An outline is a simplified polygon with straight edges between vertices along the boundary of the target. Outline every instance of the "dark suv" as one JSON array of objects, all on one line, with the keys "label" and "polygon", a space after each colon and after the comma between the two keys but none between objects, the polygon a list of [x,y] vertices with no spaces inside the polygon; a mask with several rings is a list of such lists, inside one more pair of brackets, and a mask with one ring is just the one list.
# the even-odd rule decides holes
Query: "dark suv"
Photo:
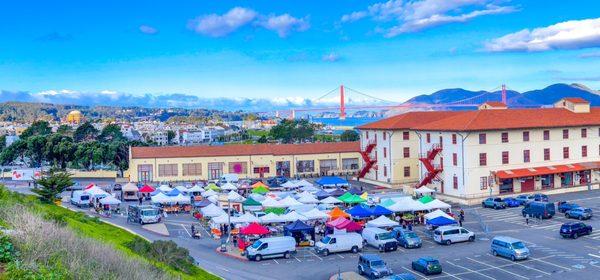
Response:
[{"label": "dark suv", "polygon": [[358,262],[358,270],[360,275],[363,275],[370,279],[374,278],[378,278],[392,275],[392,270],[388,268],[386,264],[378,255],[374,254],[360,254]]},{"label": "dark suv", "polygon": [[592,230],[592,226],[587,225],[581,222],[574,222],[570,223],[566,223],[562,225],[560,231],[560,235],[564,238],[571,238],[575,239],[583,235],[591,234]]}]

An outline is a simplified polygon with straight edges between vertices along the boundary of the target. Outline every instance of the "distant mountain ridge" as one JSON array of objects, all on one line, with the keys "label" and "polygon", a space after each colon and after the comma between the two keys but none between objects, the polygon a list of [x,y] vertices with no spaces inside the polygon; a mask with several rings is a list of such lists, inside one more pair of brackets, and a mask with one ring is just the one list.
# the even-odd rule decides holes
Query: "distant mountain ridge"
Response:
[{"label": "distant mountain ridge", "polygon": [[[549,105],[565,97],[580,97],[589,101],[594,106],[600,106],[600,91],[594,90],[580,84],[566,84],[560,83],[551,85],[543,89],[527,91],[522,93],[512,90],[507,90],[507,105],[512,106]],[[486,100],[489,101],[500,101],[502,92],[498,91],[491,92],[485,91],[472,91],[458,88],[452,89],[445,89],[437,91],[431,94],[420,95],[410,99],[406,103],[446,104],[454,103],[459,101],[466,100],[474,102]]]}]

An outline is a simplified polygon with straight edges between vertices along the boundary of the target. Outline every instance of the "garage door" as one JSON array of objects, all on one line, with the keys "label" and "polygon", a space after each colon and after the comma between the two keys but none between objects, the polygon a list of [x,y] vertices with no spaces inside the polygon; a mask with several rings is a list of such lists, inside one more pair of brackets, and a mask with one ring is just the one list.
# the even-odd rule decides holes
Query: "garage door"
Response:
[{"label": "garage door", "polygon": [[521,192],[529,192],[534,191],[534,180],[533,178],[529,178],[522,181],[521,182]]}]

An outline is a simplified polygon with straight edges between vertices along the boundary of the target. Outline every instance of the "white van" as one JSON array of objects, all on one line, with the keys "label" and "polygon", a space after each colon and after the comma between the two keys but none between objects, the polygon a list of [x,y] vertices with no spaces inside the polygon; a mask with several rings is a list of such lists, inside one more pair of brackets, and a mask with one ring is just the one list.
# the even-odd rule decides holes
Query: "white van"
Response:
[{"label": "white van", "polygon": [[344,233],[340,234],[334,234],[323,237],[320,241],[315,244],[315,249],[317,253],[322,254],[326,256],[330,253],[335,252],[341,252],[350,251],[353,253],[358,253],[363,247],[362,237],[357,233]]},{"label": "white van", "polygon": [[398,245],[396,240],[391,233],[386,230],[379,228],[372,227],[368,227],[362,230],[362,237],[366,244],[370,245],[376,248],[381,252],[388,251],[393,251],[397,250]]},{"label": "white van", "polygon": [[472,232],[462,227],[456,226],[443,226],[438,228],[434,232],[434,241],[440,244],[450,245],[452,243],[468,241],[475,241],[475,234]]},{"label": "white van", "polygon": [[250,260],[260,261],[265,258],[272,258],[279,257],[290,258],[292,254],[296,253],[296,243],[295,239],[289,236],[281,236],[283,237],[278,237],[262,238],[254,242],[252,246],[248,247],[246,250],[246,257]]},{"label": "white van", "polygon": [[90,194],[84,191],[80,190],[76,190],[71,193],[70,203],[80,208],[83,207],[89,206],[91,197],[90,198]]},{"label": "white van", "polygon": [[223,174],[219,179],[218,183],[221,185],[227,183],[237,184],[239,180],[239,178],[237,174]]}]

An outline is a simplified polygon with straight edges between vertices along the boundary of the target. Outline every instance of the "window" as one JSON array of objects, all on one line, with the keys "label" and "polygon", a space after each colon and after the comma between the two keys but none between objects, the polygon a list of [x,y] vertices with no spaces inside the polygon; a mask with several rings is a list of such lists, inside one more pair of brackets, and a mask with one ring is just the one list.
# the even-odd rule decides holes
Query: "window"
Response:
[{"label": "window", "polygon": [[543,140],[550,140],[550,131],[548,130],[544,130],[543,133]]},{"label": "window", "polygon": [[410,166],[405,166],[404,169],[404,177],[410,177]]},{"label": "window", "polygon": [[404,131],[403,134],[403,140],[409,140],[409,133],[408,131]]},{"label": "window", "polygon": [[530,162],[530,150],[524,150],[523,153],[523,159],[524,163],[526,163]]},{"label": "window", "polygon": [[585,145],[581,147],[581,151],[582,157],[587,157],[587,146]]},{"label": "window", "polygon": [[246,174],[247,172],[247,163],[245,162],[231,162],[228,164],[229,172],[229,173],[240,174]]},{"label": "window", "polygon": [[457,144],[457,135],[456,134],[452,134],[452,144]]},{"label": "window", "polygon": [[452,161],[454,166],[457,166],[457,155],[458,154],[454,153],[452,155]]},{"label": "window", "polygon": [[409,158],[410,156],[410,148],[408,147],[404,147],[403,150],[403,157],[405,158]]},{"label": "window", "polygon": [[583,138],[587,138],[587,130],[586,128],[582,128],[581,131],[581,137]]},{"label": "window", "polygon": [[479,156],[479,162],[480,166],[486,166],[487,164],[487,154],[485,153],[480,153]]},{"label": "window", "polygon": [[209,180],[216,179],[220,178],[223,172],[223,168],[224,164],[223,162],[210,162],[212,163],[208,163],[208,172],[209,172],[208,176]]},{"label": "window", "polygon": [[545,148],[544,151],[544,160],[546,161],[550,160],[550,150],[549,148]]},{"label": "window", "polygon": [[481,133],[480,135],[479,133],[479,144],[486,144],[486,135],[485,133]]},{"label": "window", "polygon": [[569,137],[569,130],[567,129],[563,129],[563,139],[568,139]]},{"label": "window", "polygon": [[563,147],[563,157],[564,159],[568,159],[569,157],[569,147]]},{"label": "window", "polygon": [[197,176],[202,174],[201,169],[201,163],[195,163],[185,164],[185,163],[182,165],[183,169],[183,176]]},{"label": "window", "polygon": [[385,132],[381,133],[383,134],[383,140],[385,141],[387,137]]},{"label": "window", "polygon": [[504,143],[508,143],[509,141],[509,137],[508,132],[503,132],[501,135],[501,142]]},{"label": "window", "polygon": [[383,157],[386,158],[387,158],[387,147],[383,147]]},{"label": "window", "polygon": [[310,173],[314,172],[314,161],[312,160],[299,160],[298,162],[297,160],[296,166],[297,172],[302,173]]},{"label": "window", "polygon": [[384,165],[383,174],[384,177],[387,177],[387,166]]},{"label": "window", "polygon": [[503,151],[502,154],[502,164],[509,164],[509,152],[507,151]]},{"label": "window", "polygon": [[458,189],[458,179],[456,175],[454,175],[453,178],[453,187],[454,189]]},{"label": "window", "polygon": [[528,136],[530,136],[529,131],[524,131],[523,134],[523,140],[524,142],[528,142],[530,137]]},{"label": "window", "polygon": [[255,174],[259,174],[263,173],[261,174],[269,173],[270,171],[270,167],[266,166],[264,167],[254,167],[253,169],[253,173]]},{"label": "window", "polygon": [[480,190],[484,190],[488,188],[488,178],[487,176],[483,176],[481,177],[480,178]]},{"label": "window", "polygon": [[342,166],[343,170],[355,170],[359,169],[359,167],[358,158],[343,158],[342,161]]},{"label": "window", "polygon": [[430,143],[431,141],[431,137],[430,133],[427,133],[426,136],[426,143]]},{"label": "window", "polygon": [[337,170],[337,160],[335,159],[331,159],[329,160],[321,160],[319,161],[320,165],[320,171],[322,172],[326,172],[334,170]]},{"label": "window", "polygon": [[175,176],[177,176],[178,175],[177,164],[159,164],[158,167],[158,172],[160,177]]},{"label": "window", "polygon": [[366,139],[369,139],[369,133],[367,130],[365,133],[366,137]]}]

